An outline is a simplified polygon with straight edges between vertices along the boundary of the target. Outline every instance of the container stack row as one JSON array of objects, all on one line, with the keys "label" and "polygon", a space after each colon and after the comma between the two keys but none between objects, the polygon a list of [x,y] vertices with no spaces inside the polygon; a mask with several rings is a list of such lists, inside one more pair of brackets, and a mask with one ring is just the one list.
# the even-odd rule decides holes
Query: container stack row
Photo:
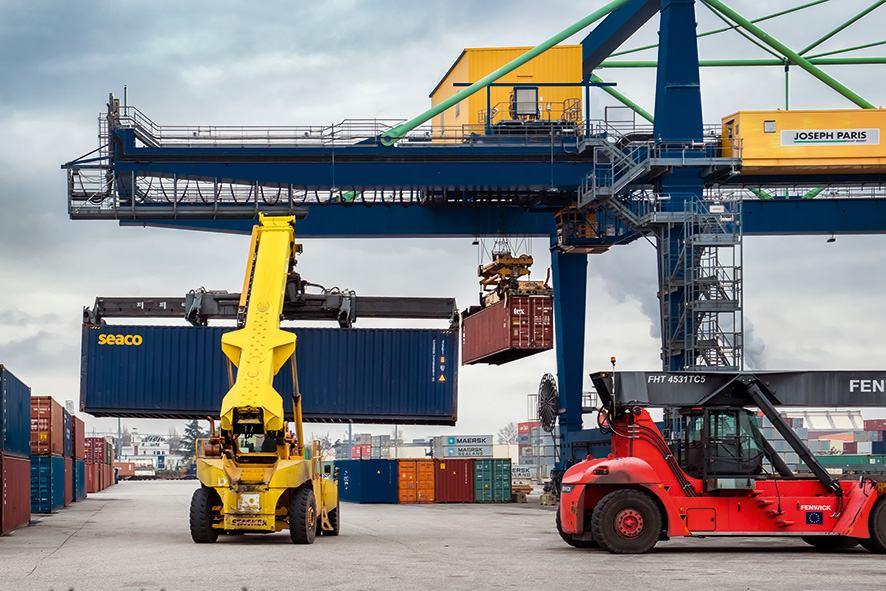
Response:
[{"label": "container stack row", "polygon": [[114,456],[112,444],[103,437],[90,437],[85,439],[86,481],[87,493],[95,493],[104,490],[115,483],[115,479],[113,462]]},{"label": "container stack row", "polygon": [[33,396],[31,400],[31,513],[52,513],[73,502],[73,456],[72,417],[59,403],[49,396]]},{"label": "container stack row", "polygon": [[400,460],[368,459],[354,460],[335,460],[334,467],[339,470],[338,483],[339,495],[342,500],[359,503],[502,503],[511,501],[511,459],[406,459]]},{"label": "container stack row", "polygon": [[30,441],[29,419],[31,394],[30,389],[5,367],[0,364],[0,534],[5,534],[19,527],[27,525],[30,519],[31,478]]}]

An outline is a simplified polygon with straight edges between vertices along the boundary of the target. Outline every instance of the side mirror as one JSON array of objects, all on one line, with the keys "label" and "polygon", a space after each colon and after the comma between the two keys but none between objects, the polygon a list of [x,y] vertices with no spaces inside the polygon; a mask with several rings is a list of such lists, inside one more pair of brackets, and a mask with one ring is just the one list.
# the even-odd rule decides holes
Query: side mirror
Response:
[{"label": "side mirror", "polygon": [[340,470],[339,467],[335,467],[333,474],[333,479],[336,480],[338,479]]},{"label": "side mirror", "polygon": [[328,476],[331,472],[331,466],[327,464],[327,465],[324,466],[324,474]]}]

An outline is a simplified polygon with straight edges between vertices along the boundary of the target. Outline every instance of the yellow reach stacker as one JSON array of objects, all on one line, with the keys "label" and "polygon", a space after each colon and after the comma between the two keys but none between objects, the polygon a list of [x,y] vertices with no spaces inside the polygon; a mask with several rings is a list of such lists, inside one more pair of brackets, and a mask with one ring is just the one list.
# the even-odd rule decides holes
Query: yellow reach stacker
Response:
[{"label": "yellow reach stacker", "polygon": [[[222,402],[219,431],[198,442],[196,472],[202,486],[193,494],[190,510],[190,532],[195,543],[214,543],[220,533],[271,533],[288,528],[293,543],[311,544],[318,533],[336,536],[339,532],[338,490],[333,474],[320,474],[319,443],[313,441],[310,450],[305,449],[302,428],[301,405],[294,355],[296,343],[295,334],[280,329],[280,321],[288,278],[294,269],[301,245],[294,243],[294,217],[260,217],[260,224],[253,229],[251,248],[239,309],[238,330],[223,335],[222,348],[230,363],[237,367],[236,381],[229,370],[232,385]],[[292,364],[293,384],[294,434],[287,432],[282,396],[273,388],[273,378],[286,362]]]}]

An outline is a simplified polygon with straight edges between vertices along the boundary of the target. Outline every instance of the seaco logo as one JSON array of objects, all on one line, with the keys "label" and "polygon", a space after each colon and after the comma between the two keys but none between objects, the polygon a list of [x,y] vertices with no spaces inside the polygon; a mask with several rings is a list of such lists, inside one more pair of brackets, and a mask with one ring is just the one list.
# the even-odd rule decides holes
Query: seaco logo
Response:
[{"label": "seaco logo", "polygon": [[98,345],[126,345],[137,346],[141,345],[143,341],[142,336],[136,335],[109,334],[107,335],[103,334],[98,336]]}]

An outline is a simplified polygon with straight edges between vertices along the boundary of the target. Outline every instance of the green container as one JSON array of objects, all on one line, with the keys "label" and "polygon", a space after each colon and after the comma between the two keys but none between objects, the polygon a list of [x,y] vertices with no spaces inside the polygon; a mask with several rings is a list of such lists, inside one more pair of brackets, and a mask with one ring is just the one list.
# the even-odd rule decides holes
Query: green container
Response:
[{"label": "green container", "polygon": [[870,455],[843,454],[839,455],[823,455],[815,456],[819,463],[825,466],[847,466],[868,465],[872,464],[877,465],[881,465],[886,464],[886,455],[878,454]]},{"label": "green container", "polygon": [[478,503],[505,503],[511,501],[511,459],[476,459],[474,463],[474,500]]}]

